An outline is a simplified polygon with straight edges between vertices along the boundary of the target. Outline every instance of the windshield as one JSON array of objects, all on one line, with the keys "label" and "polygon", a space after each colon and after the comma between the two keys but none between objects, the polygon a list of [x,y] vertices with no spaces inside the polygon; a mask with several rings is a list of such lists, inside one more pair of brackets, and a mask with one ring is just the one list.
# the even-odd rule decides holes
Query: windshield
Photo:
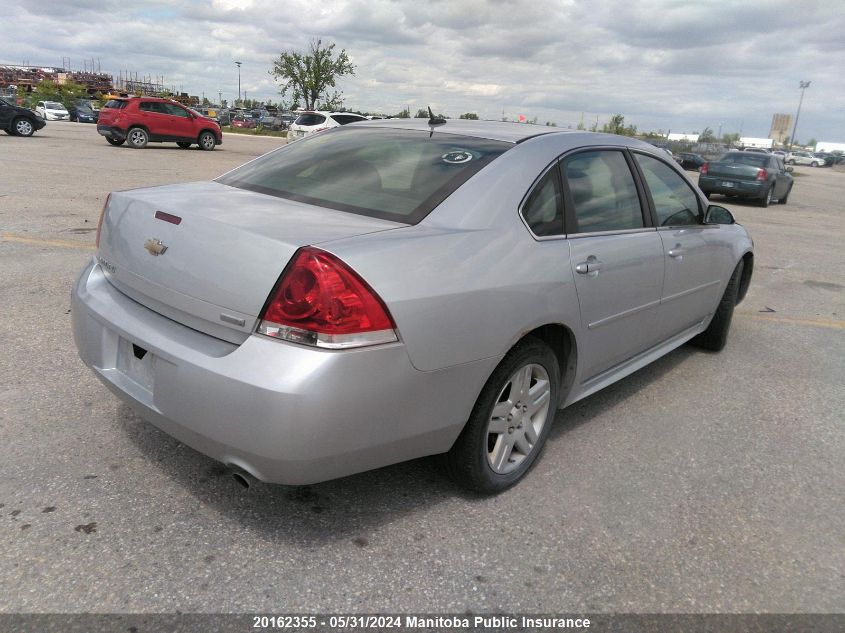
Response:
[{"label": "windshield", "polygon": [[414,224],[421,220],[470,177],[513,145],[505,142],[447,134],[431,134],[427,131],[364,128],[352,126],[306,138],[258,159],[219,178],[218,182],[231,186],[367,216]]},{"label": "windshield", "polygon": [[53,102],[47,101],[49,102],[45,102],[45,108],[53,110],[65,110],[65,106],[61,103],[57,102]]}]

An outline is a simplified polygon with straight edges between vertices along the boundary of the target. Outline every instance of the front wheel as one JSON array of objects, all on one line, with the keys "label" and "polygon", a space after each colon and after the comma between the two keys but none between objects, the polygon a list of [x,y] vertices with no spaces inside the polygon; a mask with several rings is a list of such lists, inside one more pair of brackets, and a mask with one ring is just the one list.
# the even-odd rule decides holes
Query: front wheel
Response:
[{"label": "front wheel", "polygon": [[446,457],[449,473],[458,484],[477,493],[492,494],[501,492],[519,482],[537,460],[551,428],[558,400],[560,373],[557,357],[544,342],[534,338],[527,338],[511,350],[498,365],[480,393],[467,424]]},{"label": "front wheel", "polygon": [[19,136],[27,137],[31,136],[34,132],[34,127],[32,123],[28,119],[24,118],[17,118],[13,123],[13,129],[15,134]]},{"label": "front wheel", "polygon": [[149,137],[146,131],[142,128],[135,127],[130,129],[127,134],[127,139],[129,146],[134,149],[141,149],[145,147],[149,141]]},{"label": "front wheel", "polygon": [[107,141],[110,145],[117,146],[123,145],[125,141],[125,139],[117,139],[110,137],[105,137]]},{"label": "front wheel", "polygon": [[814,168],[819,166],[819,163],[817,161],[813,161],[811,164],[811,167],[815,167]]},{"label": "front wheel", "polygon": [[737,298],[744,265],[744,261],[740,259],[728,283],[722,298],[707,329],[692,339],[691,343],[699,347],[712,351],[721,351],[725,346]]},{"label": "front wheel", "polygon": [[210,151],[215,149],[216,144],[216,140],[214,136],[211,132],[205,131],[199,135],[198,139],[198,143],[200,148],[205,151]]}]

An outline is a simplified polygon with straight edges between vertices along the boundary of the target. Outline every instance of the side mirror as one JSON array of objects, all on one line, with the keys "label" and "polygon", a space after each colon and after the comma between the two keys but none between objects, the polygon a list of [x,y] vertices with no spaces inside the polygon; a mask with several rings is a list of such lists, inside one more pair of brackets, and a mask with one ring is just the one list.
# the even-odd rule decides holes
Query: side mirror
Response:
[{"label": "side mirror", "polygon": [[794,169],[792,166],[787,166],[786,168],[786,172],[791,173],[795,170]]},{"label": "side mirror", "polygon": [[735,224],[735,219],[729,210],[723,207],[715,205],[709,205],[705,213],[704,222],[706,224]]}]

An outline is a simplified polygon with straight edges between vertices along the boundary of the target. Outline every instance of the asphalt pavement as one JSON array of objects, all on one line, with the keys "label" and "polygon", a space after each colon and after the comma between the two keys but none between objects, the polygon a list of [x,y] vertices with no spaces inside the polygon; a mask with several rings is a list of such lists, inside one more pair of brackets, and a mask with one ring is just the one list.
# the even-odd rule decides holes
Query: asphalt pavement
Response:
[{"label": "asphalt pavement", "polygon": [[94,231],[105,195],[112,190],[211,178],[281,144],[279,139],[228,135],[213,153],[153,144],[142,151],[110,146],[87,124],[51,123],[31,138],[0,137],[0,612],[609,612],[845,612],[845,342],[844,171],[799,167],[789,204],[765,208],[722,200],[751,231],[756,245],[755,275],[747,299],[737,309],[727,348],[717,355],[684,346],[645,369],[560,413],[541,461],[522,484],[492,499],[467,495],[449,483],[437,458],[428,458],[322,484],[296,488],[261,484],[244,491],[221,465],[170,438],[120,404],[78,359],[71,336],[69,296],[72,281],[93,253]]}]

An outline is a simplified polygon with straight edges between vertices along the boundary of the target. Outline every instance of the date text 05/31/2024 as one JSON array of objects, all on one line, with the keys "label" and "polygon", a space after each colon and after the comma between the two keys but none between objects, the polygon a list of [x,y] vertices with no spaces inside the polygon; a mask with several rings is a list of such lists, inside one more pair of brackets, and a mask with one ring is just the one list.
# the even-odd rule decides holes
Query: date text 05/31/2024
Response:
[{"label": "date text 05/31/2024", "polygon": [[307,616],[253,616],[253,629],[303,629],[327,626],[340,629],[399,628],[415,629],[420,628],[452,629],[521,628],[550,628],[588,629],[591,623],[588,617],[527,616],[462,616],[366,615]]}]

